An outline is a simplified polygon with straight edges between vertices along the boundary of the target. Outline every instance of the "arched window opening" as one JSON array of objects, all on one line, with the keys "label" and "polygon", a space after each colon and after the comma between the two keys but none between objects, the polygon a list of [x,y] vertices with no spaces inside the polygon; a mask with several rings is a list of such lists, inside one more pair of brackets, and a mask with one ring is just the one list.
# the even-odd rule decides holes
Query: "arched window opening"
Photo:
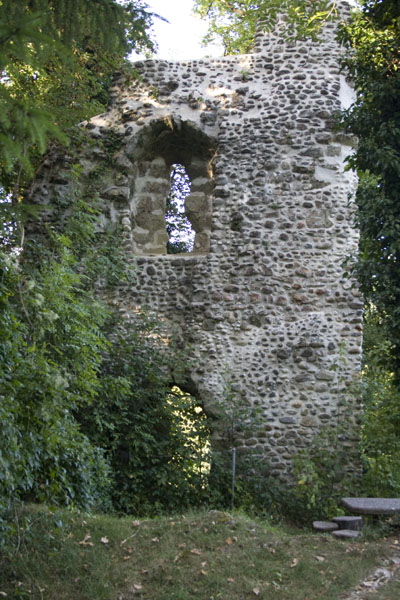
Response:
[{"label": "arched window opening", "polygon": [[209,252],[211,239],[214,180],[213,166],[216,155],[215,141],[190,122],[183,121],[177,117],[170,116],[150,123],[141,133],[132,152],[135,168],[133,179],[130,185],[132,192],[130,207],[132,228],[131,239],[134,253],[140,255],[170,255],[186,253],[203,254]]},{"label": "arched window opening", "polygon": [[191,182],[183,164],[172,164],[170,175],[170,188],[166,202],[166,212],[165,214],[166,228],[169,238],[166,246],[167,250],[167,254],[174,254],[188,252],[192,252],[194,247],[195,232],[186,214],[185,200],[190,194],[191,186]]}]

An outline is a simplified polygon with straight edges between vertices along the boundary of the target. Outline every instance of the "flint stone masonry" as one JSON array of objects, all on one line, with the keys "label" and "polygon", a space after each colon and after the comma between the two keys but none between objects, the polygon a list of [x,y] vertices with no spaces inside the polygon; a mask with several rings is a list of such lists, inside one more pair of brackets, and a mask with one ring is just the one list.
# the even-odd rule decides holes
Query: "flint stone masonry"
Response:
[{"label": "flint stone masonry", "polygon": [[[81,165],[85,176],[97,177],[97,188],[104,209],[102,223],[122,223],[126,260],[135,266],[138,283],[129,289],[122,285],[116,298],[128,316],[140,305],[155,313],[186,349],[193,364],[182,387],[194,393],[210,415],[229,382],[234,393],[248,404],[262,407],[263,424],[238,444],[244,450],[250,448],[264,455],[275,475],[286,479],[294,455],[308,444],[323,425],[337,427],[343,399],[350,403],[351,417],[347,417],[348,431],[340,440],[351,452],[357,436],[358,399],[347,392],[360,367],[363,304],[353,281],[343,278],[343,260],[357,249],[357,234],[353,227],[352,197],[356,186],[355,176],[344,169],[344,158],[352,151],[353,139],[335,129],[335,113],[352,102],[352,91],[339,70],[339,53],[333,24],[326,25],[322,42],[286,42],[281,35],[282,21],[274,34],[259,35],[253,55],[174,62],[154,59],[135,63],[138,79],[115,78],[109,110],[83,124],[93,143],[82,151]],[[185,208],[196,234],[194,252],[175,255],[166,253],[165,205],[171,164],[183,163],[193,185]],[[72,189],[67,159],[57,172],[51,160],[33,189],[33,199],[44,204],[51,193],[61,197]],[[96,175],[96,168],[110,139],[115,141],[110,170]]]}]

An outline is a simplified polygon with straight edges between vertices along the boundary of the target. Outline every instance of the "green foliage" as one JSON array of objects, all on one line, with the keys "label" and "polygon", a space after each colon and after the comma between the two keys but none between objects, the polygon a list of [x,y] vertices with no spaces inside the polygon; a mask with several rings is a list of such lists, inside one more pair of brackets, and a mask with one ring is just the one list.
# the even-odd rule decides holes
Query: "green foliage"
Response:
[{"label": "green foliage", "polygon": [[0,374],[2,426],[7,436],[0,439],[1,484],[0,491],[0,514],[5,515],[15,500],[21,499],[125,511],[156,513],[162,510],[177,510],[199,500],[204,486],[203,448],[209,434],[204,415],[191,397],[171,390],[170,376],[179,369],[180,358],[164,341],[154,322],[139,314],[129,320],[121,320],[118,306],[107,306],[98,301],[100,276],[105,285],[106,298],[113,285],[132,280],[132,272],[126,269],[116,230],[96,236],[98,210],[84,199],[91,189],[90,181],[87,187],[78,187],[57,209],[61,212],[68,206],[68,219],[58,219],[55,205],[55,219],[46,236],[27,240],[22,254],[1,251],[2,267],[0,321],[0,355],[4,368]]},{"label": "green foliage", "polygon": [[108,100],[107,89],[112,73],[120,67],[125,57],[133,50],[153,47],[146,32],[151,23],[152,15],[144,10],[146,6],[139,0],[121,3],[111,0],[90,0],[83,2],[76,0],[28,0],[24,1],[2,0],[0,4],[0,64],[2,75],[0,86],[0,185],[9,193],[13,194],[16,202],[19,198],[19,191],[36,170],[40,158],[51,140],[67,142],[70,127],[80,121],[102,111]]},{"label": "green foliage", "polygon": [[176,163],[172,168],[170,179],[171,183],[170,190],[166,202],[166,227],[169,238],[167,245],[167,254],[174,254],[192,251],[194,242],[194,232],[190,223],[185,213],[185,199],[189,196],[191,183],[184,166]]},{"label": "green foliage", "polygon": [[167,510],[172,511],[198,504],[204,485],[204,450],[209,434],[205,416],[192,397],[170,386],[170,374],[179,362],[178,353],[170,346],[163,345],[157,324],[151,321],[144,315],[138,314],[136,318],[127,322],[110,321],[108,325],[111,334],[112,344],[102,363],[101,388],[97,401],[81,410],[77,416],[85,432],[95,445],[104,448],[112,470],[113,485],[112,500],[115,509],[124,512],[154,515]]},{"label": "green foliage", "polygon": [[260,452],[249,448],[236,453],[235,466],[234,489],[232,489],[233,483],[233,457],[232,450],[212,450],[209,455],[210,465],[210,471],[207,481],[207,487],[204,491],[204,499],[202,504],[218,509],[227,510],[238,509],[248,514],[260,516],[276,516],[279,512],[279,499],[280,487],[275,478],[271,476],[269,465]]},{"label": "green foliage", "polygon": [[79,406],[83,398],[87,402],[95,395],[97,384],[96,374],[105,342],[100,332],[104,316],[103,308],[79,287],[79,277],[72,267],[69,251],[62,247],[60,254],[34,271],[23,271],[19,259],[1,252],[0,257],[2,267],[0,325],[0,359],[3,366],[0,376],[2,427],[7,436],[2,436],[0,444],[1,477],[0,500],[3,511],[13,501],[23,497],[31,497],[48,502],[88,506],[97,501],[107,481],[108,471],[100,450],[92,446],[79,429],[72,414],[73,408]]},{"label": "green foliage", "polygon": [[256,405],[252,405],[236,391],[234,386],[230,381],[228,370],[225,379],[225,384],[222,397],[213,408],[215,416],[215,428],[216,433],[224,445],[231,450],[240,442],[246,434],[256,435],[258,429],[262,428],[262,410],[260,406]]},{"label": "green foliage", "polygon": [[364,329],[364,352],[365,356],[364,377],[364,417],[362,433],[363,467],[364,472],[363,481],[363,493],[368,496],[381,496],[394,497],[400,495],[400,398],[398,388],[395,382],[394,373],[387,367],[390,365],[393,351],[388,333],[386,329],[387,325],[372,305],[366,313]]},{"label": "green foliage", "polygon": [[[102,294],[107,301],[116,285],[134,283],[134,274],[126,264],[119,229],[112,226],[99,234],[97,191],[108,168],[109,154],[115,152],[113,136],[104,143],[105,156],[98,172],[84,176],[71,151],[63,173],[72,183],[62,198],[54,197],[51,202],[51,218],[31,219],[27,230],[35,232],[27,237],[22,251],[14,248],[22,230],[10,213],[9,226],[4,228],[2,257],[5,265],[3,281],[3,305],[0,311],[0,325],[5,336],[3,358],[11,366],[5,372],[1,407],[4,427],[9,436],[0,441],[0,454],[6,481],[0,490],[1,514],[6,514],[14,500],[27,499],[111,510],[155,513],[165,510],[175,510],[198,502],[203,490],[203,441],[209,434],[204,415],[191,397],[171,390],[170,376],[179,370],[180,359],[161,336],[156,322],[139,313],[129,319],[121,319],[120,307],[111,300],[109,305],[96,300]],[[82,133],[73,142],[79,147],[86,139]]]},{"label": "green foliage", "polygon": [[250,52],[253,46],[255,36],[261,23],[263,28],[268,31],[274,28],[280,14],[285,14],[287,19],[287,34],[298,38],[307,37],[317,38],[322,26],[326,21],[336,17],[336,2],[332,0],[320,0],[311,3],[303,0],[195,0],[195,11],[200,17],[209,20],[209,28],[204,40],[204,44],[215,42],[222,43],[226,54],[245,53]]},{"label": "green foliage", "polygon": [[400,312],[400,281],[398,265],[400,246],[399,212],[400,150],[400,105],[399,101],[400,83],[399,59],[400,53],[400,13],[398,2],[372,0],[362,3],[362,9],[354,14],[352,20],[341,32],[341,39],[347,50],[344,66],[353,79],[357,93],[356,101],[343,117],[343,125],[359,138],[356,150],[348,159],[349,167],[357,170],[360,180],[357,196],[357,224],[360,229],[360,250],[354,270],[366,300],[364,339],[364,401],[365,413],[362,432],[362,446],[364,474],[364,494],[375,496],[397,496],[400,489],[399,452]]},{"label": "green foliage", "polygon": [[372,303],[380,318],[384,321],[392,352],[386,355],[389,370],[393,369],[396,380],[400,371],[400,281],[397,263],[400,248],[399,209],[400,145],[400,72],[398,68],[400,51],[400,16],[397,2],[363,2],[363,10],[355,14],[351,23],[342,30],[341,38],[347,49],[344,65],[354,81],[357,93],[357,100],[344,116],[343,123],[348,131],[358,136],[359,141],[356,151],[349,159],[349,166],[357,170],[360,176],[360,184],[356,199],[358,207],[357,221],[361,232],[360,252],[355,271],[367,301]]},{"label": "green foliage", "polygon": [[329,519],[336,514],[340,514],[340,499],[345,496],[356,495],[360,484],[361,467],[360,448],[357,442],[353,409],[357,402],[361,401],[362,385],[356,376],[350,383],[342,373],[346,371],[347,363],[346,350],[342,347],[338,360],[332,364],[331,371],[337,373],[337,387],[342,390],[337,400],[337,408],[329,423],[321,428],[319,432],[314,436],[310,445],[302,450],[293,459],[293,472],[295,485],[290,491],[286,492],[283,504],[287,512],[296,520]]},{"label": "green foliage", "polygon": [[209,476],[207,481],[206,498],[209,505],[223,509],[239,508],[253,514],[265,515],[275,510],[274,491],[277,487],[276,482],[272,481],[269,465],[266,461],[260,448],[249,446],[243,449],[243,438],[247,439],[256,437],[258,432],[262,427],[262,412],[258,406],[252,406],[236,392],[229,379],[229,372],[227,372],[223,396],[213,408],[213,436],[214,442],[209,454],[210,468]]},{"label": "green foliage", "polygon": [[357,478],[351,476],[347,470],[349,466],[349,452],[343,445],[340,433],[336,428],[325,427],[314,438],[311,447],[302,451],[295,457],[293,471],[296,483],[293,493],[293,501],[288,503],[287,507],[290,513],[295,507],[299,512],[297,519],[306,522],[312,519],[329,519],[340,513],[339,507],[341,497],[356,494]]}]

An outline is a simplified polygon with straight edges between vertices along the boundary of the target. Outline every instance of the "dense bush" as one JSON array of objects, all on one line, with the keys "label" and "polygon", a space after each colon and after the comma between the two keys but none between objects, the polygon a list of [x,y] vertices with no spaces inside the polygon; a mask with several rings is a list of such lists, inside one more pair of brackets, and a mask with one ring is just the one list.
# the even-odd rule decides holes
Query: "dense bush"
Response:
[{"label": "dense bush", "polygon": [[65,248],[60,248],[60,254],[33,271],[25,266],[19,258],[1,251],[0,256],[2,272],[0,283],[0,359],[2,363],[0,374],[2,435],[0,439],[0,460],[1,464],[0,499],[3,509],[20,496],[51,502],[76,503],[82,506],[93,504],[107,481],[108,469],[100,450],[93,446],[81,431],[71,412],[82,402],[88,402],[97,394],[97,374],[101,355],[106,343],[100,331],[105,318],[104,309],[85,292],[79,284],[79,276],[74,272],[70,254]]},{"label": "dense bush", "polygon": [[368,496],[398,496],[400,492],[400,396],[395,374],[390,367],[393,363],[391,359],[394,349],[389,335],[386,330],[387,324],[372,304],[366,312],[364,331],[364,414],[362,434],[363,482],[364,494]]},{"label": "dense bush", "polygon": [[111,467],[112,477],[112,488],[111,495],[113,506],[117,511],[152,514],[168,510],[177,510],[197,504],[203,488],[205,475],[202,469],[204,450],[209,434],[205,416],[192,397],[171,386],[171,374],[179,365],[179,356],[162,341],[158,326],[144,315],[137,315],[135,319],[121,323],[111,319],[108,325],[111,331],[112,343],[101,365],[101,389],[95,403],[82,407],[77,418],[94,445],[104,448]]}]

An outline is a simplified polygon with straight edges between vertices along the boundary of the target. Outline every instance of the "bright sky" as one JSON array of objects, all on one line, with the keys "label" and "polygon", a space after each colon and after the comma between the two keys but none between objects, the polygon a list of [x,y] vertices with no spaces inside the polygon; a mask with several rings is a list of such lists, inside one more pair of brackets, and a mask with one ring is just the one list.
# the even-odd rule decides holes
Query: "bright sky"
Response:
[{"label": "bright sky", "polygon": [[178,59],[176,60],[199,58],[206,56],[218,56],[222,55],[222,48],[212,46],[205,48],[201,46],[201,39],[205,33],[207,26],[206,22],[196,17],[192,14],[193,0],[147,0],[150,10],[162,16],[170,22],[168,24],[156,18],[154,27],[155,35],[159,48],[157,57],[168,59]]}]

